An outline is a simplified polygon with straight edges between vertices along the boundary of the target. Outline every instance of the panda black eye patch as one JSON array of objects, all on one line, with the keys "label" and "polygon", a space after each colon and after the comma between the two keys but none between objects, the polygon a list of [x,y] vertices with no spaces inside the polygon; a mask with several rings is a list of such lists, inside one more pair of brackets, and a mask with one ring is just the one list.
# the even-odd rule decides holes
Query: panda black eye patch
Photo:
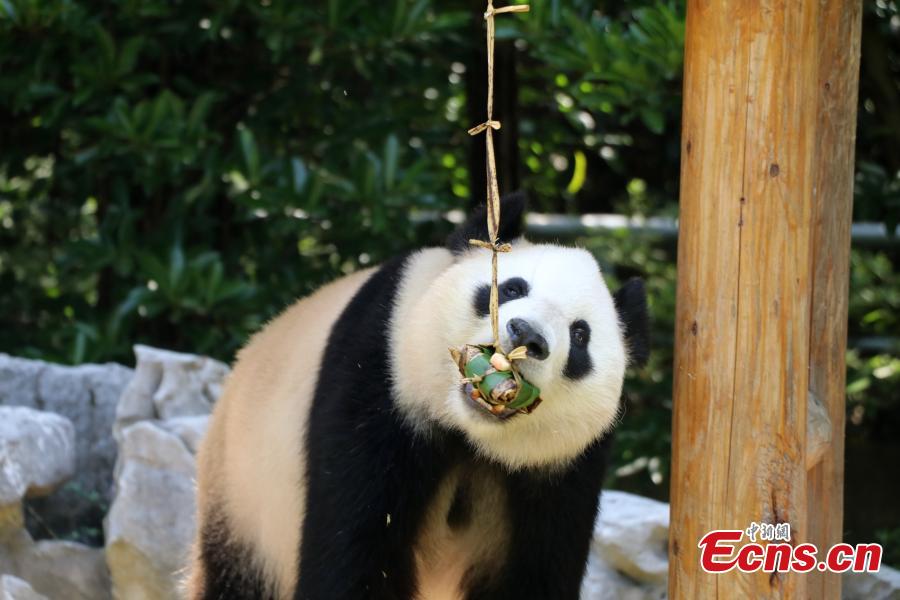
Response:
[{"label": "panda black eye patch", "polygon": [[[531,289],[526,280],[519,277],[514,277],[504,281],[498,285],[498,299],[500,306],[506,302],[526,297]],[[479,317],[489,316],[490,294],[490,285],[484,284],[477,288],[473,301],[474,310]]]},{"label": "panda black eye patch", "polygon": [[592,361],[588,349],[591,331],[589,324],[583,320],[576,320],[570,326],[570,346],[568,358],[563,372],[564,376],[570,379],[578,379],[588,374],[593,368]]}]

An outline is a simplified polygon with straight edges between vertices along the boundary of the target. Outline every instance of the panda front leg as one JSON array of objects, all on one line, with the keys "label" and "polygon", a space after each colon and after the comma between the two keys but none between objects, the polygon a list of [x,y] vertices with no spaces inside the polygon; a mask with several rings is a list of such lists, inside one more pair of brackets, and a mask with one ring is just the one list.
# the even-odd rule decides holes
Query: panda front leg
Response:
[{"label": "panda front leg", "polygon": [[611,439],[607,437],[601,441],[596,442],[563,473],[550,474],[525,471],[508,475],[508,488],[511,534],[509,555],[500,575],[491,586],[473,589],[468,600],[509,600],[527,598],[537,600],[578,600],[585,570]]},{"label": "panda front leg", "polygon": [[[378,416],[360,428],[341,427],[329,433],[320,431],[310,445],[310,466],[296,598],[305,600],[412,599],[415,589],[415,575],[412,549],[420,518],[442,472],[441,459],[433,448],[396,424],[378,423]],[[349,429],[353,431],[352,438],[343,433]]]}]

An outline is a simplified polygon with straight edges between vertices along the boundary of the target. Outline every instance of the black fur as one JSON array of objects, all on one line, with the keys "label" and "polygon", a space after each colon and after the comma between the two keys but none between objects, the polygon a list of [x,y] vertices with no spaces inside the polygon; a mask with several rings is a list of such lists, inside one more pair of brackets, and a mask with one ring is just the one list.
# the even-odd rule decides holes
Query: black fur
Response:
[{"label": "black fur", "polygon": [[[507,302],[521,298],[527,297],[530,287],[527,281],[519,277],[514,277],[498,284],[498,304],[502,305]],[[477,288],[473,301],[473,305],[476,313],[479,317],[485,317],[489,315],[490,311],[490,284],[483,284]]]},{"label": "black fur", "polygon": [[589,340],[590,332],[590,327],[584,320],[579,320],[572,323],[570,327],[570,346],[566,364],[563,372],[564,376],[570,379],[578,379],[583,377],[592,371],[593,365],[591,357],[587,347],[587,343],[581,345],[576,342],[574,333],[576,329],[580,329],[585,332]]},{"label": "black fur", "polygon": [[239,545],[230,534],[224,519],[220,518],[216,510],[212,509],[205,517],[201,539],[200,553],[203,566],[203,600],[274,600],[274,596],[266,586],[264,577],[253,565],[251,552]]},{"label": "black fur", "polygon": [[[501,242],[510,242],[523,234],[526,203],[526,195],[522,192],[516,192],[511,194],[504,195],[501,199],[500,223],[498,237]],[[448,237],[446,247],[455,254],[459,254],[472,247],[468,240],[474,239],[484,241],[489,241],[486,218],[486,207],[482,205],[471,214],[469,218]]]},{"label": "black fur", "polygon": [[578,600],[598,506],[598,500],[608,460],[612,437],[608,435],[601,440],[596,440],[565,472],[550,474],[545,472],[528,470],[505,475],[511,520],[510,553],[497,581],[491,584],[476,582],[470,590],[467,600]]},{"label": "black fur", "polygon": [[[428,438],[412,433],[394,409],[389,383],[390,371],[385,341],[392,308],[406,259],[401,257],[382,266],[356,294],[335,324],[324,354],[307,430],[307,493],[296,598],[305,600],[412,599],[415,593],[413,546],[428,505],[451,466],[486,470],[507,489],[511,536],[509,555],[504,563],[467,574],[468,599],[577,599],[585,566],[606,460],[608,439],[593,445],[566,470],[551,475],[537,470],[511,474],[502,466],[481,462],[459,434],[436,428]],[[470,520],[470,505],[479,490],[462,479],[446,518],[449,526],[462,527]]]},{"label": "black fur", "polygon": [[624,336],[629,350],[630,365],[636,367],[643,367],[649,359],[650,347],[649,320],[646,291],[643,280],[639,278],[631,278],[614,294],[613,298],[618,313],[624,327]]},{"label": "black fur", "polygon": [[325,351],[307,429],[307,502],[303,530],[296,598],[306,600],[338,600],[364,598],[406,599],[414,596],[414,563],[411,551],[420,519],[447,463],[439,436],[427,441],[413,434],[397,417],[392,403],[386,342],[392,305],[403,272],[405,256],[387,263],[362,286],[335,324]]}]

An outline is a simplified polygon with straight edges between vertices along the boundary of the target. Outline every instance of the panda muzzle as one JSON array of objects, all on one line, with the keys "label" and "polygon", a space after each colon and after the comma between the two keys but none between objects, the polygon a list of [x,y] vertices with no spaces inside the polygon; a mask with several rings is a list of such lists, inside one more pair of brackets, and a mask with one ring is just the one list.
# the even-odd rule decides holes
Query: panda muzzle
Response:
[{"label": "panda muzzle", "polygon": [[506,326],[510,341],[512,347],[524,346],[527,350],[528,356],[537,360],[545,360],[549,355],[549,346],[545,338],[526,320],[519,318],[514,318],[509,320]]}]

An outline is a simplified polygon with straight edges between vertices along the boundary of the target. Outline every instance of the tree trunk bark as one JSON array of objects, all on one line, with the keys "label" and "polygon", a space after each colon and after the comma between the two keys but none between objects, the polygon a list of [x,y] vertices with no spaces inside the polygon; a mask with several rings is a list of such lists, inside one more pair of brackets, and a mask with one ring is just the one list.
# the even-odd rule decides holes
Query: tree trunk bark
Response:
[{"label": "tree trunk bark", "polygon": [[[731,571],[714,575],[701,570],[699,540],[713,529],[744,530],[753,523],[790,524],[790,544],[818,543],[820,556],[841,537],[844,376],[850,229],[861,6],[858,0],[812,0],[748,2],[688,0],[682,145],[681,205],[677,292],[669,588],[670,598],[839,598],[839,575]],[[746,535],[734,549],[749,543]]]}]

